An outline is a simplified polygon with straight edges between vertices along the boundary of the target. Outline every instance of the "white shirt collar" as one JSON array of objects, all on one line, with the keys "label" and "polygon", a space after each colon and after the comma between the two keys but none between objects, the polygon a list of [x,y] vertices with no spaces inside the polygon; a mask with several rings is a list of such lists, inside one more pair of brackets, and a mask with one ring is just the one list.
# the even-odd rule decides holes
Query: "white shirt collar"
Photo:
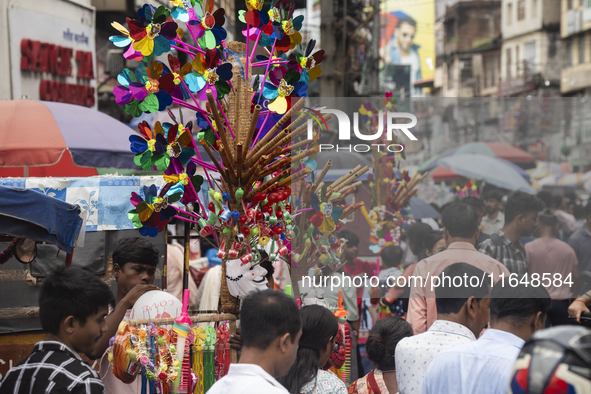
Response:
[{"label": "white shirt collar", "polygon": [[231,363],[229,369],[228,376],[233,375],[241,375],[256,376],[260,377],[264,379],[272,385],[278,388],[285,390],[285,387],[282,385],[273,377],[261,367],[255,364],[235,363]]},{"label": "white shirt collar", "polygon": [[445,320],[436,320],[431,326],[428,330],[428,332],[442,332],[466,337],[472,340],[476,340],[476,338],[470,329],[465,326],[458,323],[453,322]]}]

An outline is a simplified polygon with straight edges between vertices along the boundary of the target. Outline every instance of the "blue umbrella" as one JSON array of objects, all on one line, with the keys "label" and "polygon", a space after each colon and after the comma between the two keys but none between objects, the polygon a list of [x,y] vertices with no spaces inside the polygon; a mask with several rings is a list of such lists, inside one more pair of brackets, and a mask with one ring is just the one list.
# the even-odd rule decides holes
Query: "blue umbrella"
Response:
[{"label": "blue umbrella", "polygon": [[441,217],[440,213],[434,208],[429,204],[417,197],[414,196],[410,198],[409,203],[410,212],[415,219],[419,219],[428,218],[437,219]]},{"label": "blue umbrella", "polygon": [[510,190],[520,190],[529,193],[534,194],[534,190],[519,172],[516,171],[513,167],[502,160],[492,157],[476,154],[461,154],[443,158],[440,162],[441,165],[464,177],[477,179],[502,188]]}]

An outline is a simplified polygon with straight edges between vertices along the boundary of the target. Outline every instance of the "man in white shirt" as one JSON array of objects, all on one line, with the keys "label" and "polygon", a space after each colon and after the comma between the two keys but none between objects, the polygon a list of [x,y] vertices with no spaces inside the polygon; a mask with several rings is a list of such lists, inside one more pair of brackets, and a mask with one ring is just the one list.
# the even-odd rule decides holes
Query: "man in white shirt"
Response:
[{"label": "man in white shirt", "polygon": [[486,215],[482,218],[483,231],[487,234],[494,234],[504,227],[504,214],[501,210],[503,207],[502,199],[504,194],[499,190],[492,190],[485,195],[485,203]]},{"label": "man in white shirt", "polygon": [[437,355],[428,368],[423,381],[422,394],[505,394],[510,381],[513,367],[525,342],[536,331],[544,328],[546,317],[552,304],[548,292],[541,286],[536,287],[519,283],[514,287],[495,286],[491,293],[490,309],[491,317],[491,327],[476,341],[449,348]]},{"label": "man in white shirt", "polygon": [[288,392],[276,379],[286,374],[295,361],[300,338],[302,333],[300,315],[296,304],[293,299],[281,292],[273,290],[266,290],[249,294],[242,302],[240,315],[242,351],[239,363],[230,365],[228,374],[214,384],[207,394],[287,394]]},{"label": "man in white shirt", "polygon": [[452,346],[474,341],[487,324],[489,317],[489,288],[486,281],[481,281],[475,286],[471,286],[469,280],[463,279],[473,277],[482,278],[485,274],[482,270],[465,263],[456,263],[447,267],[439,277],[441,286],[435,289],[437,312],[437,319],[425,333],[402,339],[398,344],[395,351],[396,375],[400,394],[420,394],[424,375],[431,362],[440,351]]}]

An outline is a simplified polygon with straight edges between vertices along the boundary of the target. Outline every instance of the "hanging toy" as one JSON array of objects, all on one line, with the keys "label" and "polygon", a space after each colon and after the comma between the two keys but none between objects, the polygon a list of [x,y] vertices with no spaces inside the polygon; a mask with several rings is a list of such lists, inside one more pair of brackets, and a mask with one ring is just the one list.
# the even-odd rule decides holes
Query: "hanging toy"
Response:
[{"label": "hanging toy", "polygon": [[180,365],[177,368],[178,375],[174,381],[171,392],[177,394],[185,394],[191,385],[190,380],[190,368],[189,353],[185,354],[186,350],[186,341],[190,327],[191,321],[188,315],[188,308],[189,304],[190,290],[186,289],[183,296],[183,305],[181,315],[176,319],[172,329],[177,335],[176,349],[177,351],[177,358]]},{"label": "hanging toy", "polygon": [[231,249],[228,251],[228,255],[229,259],[235,259],[238,257],[239,251],[239,245],[234,239]]},{"label": "hanging toy", "polygon": [[224,259],[226,255],[225,249],[226,247],[226,238],[222,238],[218,252],[216,253],[216,257],[222,259]]},{"label": "hanging toy", "polygon": [[230,334],[226,323],[223,323],[218,326],[216,335],[217,339],[215,347],[215,352],[216,368],[215,373],[216,381],[225,376],[228,372],[230,361],[230,347],[229,340]]},{"label": "hanging toy", "polygon": [[207,392],[215,382],[215,376],[214,353],[214,346],[216,339],[216,335],[214,327],[210,326],[205,327],[205,332],[207,336],[204,342],[204,351],[203,355],[204,359],[204,392]]},{"label": "hanging toy", "polygon": [[[350,381],[350,358],[351,346],[347,347],[347,333],[348,325],[346,316],[350,314],[344,310],[343,303],[343,291],[339,289],[338,296],[338,309],[334,313],[338,320],[339,328],[341,332],[345,342],[345,356],[346,354],[345,362],[339,370],[339,376],[346,386],[349,379]],[[350,332],[349,334],[349,341],[350,339]]]},{"label": "hanging toy", "polygon": [[112,370],[114,375],[124,383],[132,383],[135,379],[140,369],[136,363],[137,359],[137,353],[133,350],[133,346],[137,343],[137,336],[132,333],[136,329],[131,327],[123,320],[118,327],[117,335],[112,345]]},{"label": "hanging toy", "polygon": [[197,384],[195,390],[192,392],[195,394],[204,394],[204,379],[203,374],[204,370],[203,359],[203,346],[207,335],[203,327],[193,327],[194,337],[194,342],[192,347],[193,351],[193,371],[196,375],[197,379]]}]

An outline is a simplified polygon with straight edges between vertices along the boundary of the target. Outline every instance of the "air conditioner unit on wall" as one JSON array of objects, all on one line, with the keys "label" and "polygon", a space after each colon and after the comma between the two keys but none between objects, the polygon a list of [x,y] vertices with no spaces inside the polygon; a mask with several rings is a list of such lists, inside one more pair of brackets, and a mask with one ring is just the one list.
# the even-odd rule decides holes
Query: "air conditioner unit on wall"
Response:
[{"label": "air conditioner unit on wall", "polygon": [[105,65],[105,71],[104,69],[105,74],[112,76],[116,76],[124,70],[125,66],[125,59],[123,56],[123,49],[109,49],[107,53]]}]

